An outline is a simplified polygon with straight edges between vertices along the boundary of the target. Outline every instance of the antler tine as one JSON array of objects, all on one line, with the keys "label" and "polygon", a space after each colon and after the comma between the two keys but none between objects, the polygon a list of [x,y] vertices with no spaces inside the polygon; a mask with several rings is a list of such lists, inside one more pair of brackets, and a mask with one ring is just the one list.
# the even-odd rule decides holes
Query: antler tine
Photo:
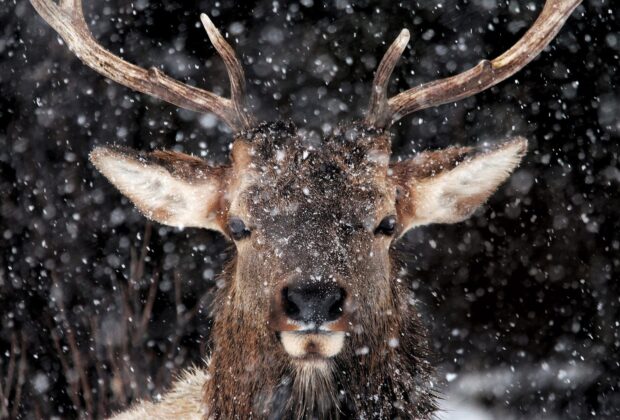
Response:
[{"label": "antler tine", "polygon": [[243,69],[232,47],[226,41],[206,13],[201,13],[200,18],[210,40],[218,53],[224,62],[230,82],[231,96],[232,103],[241,122],[246,128],[250,128],[255,122],[252,116],[247,112],[245,100],[245,77]]},{"label": "antler tine", "polygon": [[378,67],[374,78],[368,112],[364,123],[373,126],[384,119],[389,111],[388,107],[387,88],[391,75],[397,63],[408,43],[411,35],[407,29],[403,29],[395,40],[391,45],[385,54]]},{"label": "antler tine", "polygon": [[416,111],[466,98],[485,90],[497,84],[513,75],[529,63],[551,42],[575,8],[580,4],[582,0],[547,0],[539,17],[522,38],[507,51],[492,61],[483,60],[476,66],[469,70],[451,77],[430,82],[403,92],[391,98],[385,103],[380,106],[371,106],[365,121],[377,127],[387,127],[401,118]]},{"label": "antler tine", "polygon": [[156,68],[145,69],[132,64],[111,53],[99,44],[88,29],[83,13],[81,0],[60,0],[59,4],[51,0],[30,0],[31,4],[43,19],[57,32],[79,59],[94,70],[106,77],[129,88],[154,96],[179,107],[199,112],[213,112],[235,131],[241,131],[252,127],[254,120],[245,107],[244,74],[232,48],[209,21],[211,27],[206,29],[209,37],[224,60],[231,83],[231,99],[225,98],[208,91],[178,82]]}]

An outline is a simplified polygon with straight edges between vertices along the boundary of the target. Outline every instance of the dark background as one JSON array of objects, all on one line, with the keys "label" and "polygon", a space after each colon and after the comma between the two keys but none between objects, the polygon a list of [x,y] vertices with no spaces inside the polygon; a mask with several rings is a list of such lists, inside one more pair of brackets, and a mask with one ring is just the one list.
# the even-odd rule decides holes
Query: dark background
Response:
[{"label": "dark background", "polygon": [[[619,326],[620,204],[618,61],[620,52],[619,9],[611,0],[586,0],[543,54],[515,77],[473,98],[406,117],[394,127],[394,155],[401,158],[428,148],[498,142],[518,134],[530,139],[530,151],[515,174],[472,219],[462,224],[429,226],[410,232],[398,246],[408,266],[411,284],[432,334],[446,418],[617,418],[620,414]],[[143,150],[169,148],[224,162],[232,134],[212,116],[184,111],[109,82],[79,62],[25,0],[0,2],[0,417],[103,416],[139,397],[156,397],[180,370],[206,355],[210,327],[209,304],[219,271],[231,252],[221,235],[206,231],[152,226],[88,163],[87,154],[96,145],[116,143]],[[413,38],[393,76],[392,92],[471,68],[482,58],[493,58],[515,43],[539,13],[543,0],[335,1],[116,1],[85,0],[84,10],[94,35],[110,50],[143,67],[157,65],[176,78],[226,95],[228,87],[225,71],[199,23],[199,12],[206,12],[229,38],[245,65],[252,106],[260,119],[290,118],[317,138],[340,121],[359,117],[366,106],[373,72],[385,49],[403,27],[410,29]]]}]

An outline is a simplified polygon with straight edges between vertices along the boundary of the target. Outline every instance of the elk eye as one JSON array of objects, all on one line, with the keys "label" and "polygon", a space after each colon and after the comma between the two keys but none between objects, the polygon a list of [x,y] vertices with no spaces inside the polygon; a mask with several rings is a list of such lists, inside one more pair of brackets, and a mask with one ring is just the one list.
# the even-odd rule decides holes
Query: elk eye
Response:
[{"label": "elk eye", "polygon": [[396,226],[396,216],[388,216],[383,218],[375,230],[375,234],[380,234],[390,236],[394,234]]},{"label": "elk eye", "polygon": [[249,236],[251,232],[246,226],[244,222],[238,217],[234,217],[229,219],[228,224],[228,228],[232,237],[236,242]]}]

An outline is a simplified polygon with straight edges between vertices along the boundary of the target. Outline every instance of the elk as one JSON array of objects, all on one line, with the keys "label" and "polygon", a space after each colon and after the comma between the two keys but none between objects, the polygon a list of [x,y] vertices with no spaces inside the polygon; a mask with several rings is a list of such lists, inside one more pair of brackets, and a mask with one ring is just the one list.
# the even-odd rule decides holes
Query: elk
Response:
[{"label": "elk", "polygon": [[211,353],[205,366],[185,373],[159,402],[142,402],[118,415],[118,419],[149,418],[279,419],[284,418],[431,418],[437,407],[425,330],[405,284],[400,278],[393,244],[412,228],[433,223],[454,223],[467,219],[508,177],[528,150],[525,138],[514,138],[490,149],[458,147],[422,152],[411,159],[391,160],[390,127],[399,119],[414,112],[469,97],[507,79],[531,61],[550,43],[581,0],[548,0],[532,27],[505,53],[457,75],[418,86],[388,98],[387,86],[392,72],[408,42],[410,34],[405,28],[391,45],[376,70],[367,112],[362,120],[342,124],[322,140],[320,147],[313,146],[290,121],[262,122],[254,117],[246,102],[244,72],[232,48],[205,14],[200,16],[209,38],[225,63],[230,82],[230,99],[174,80],[155,67],[147,70],[129,63],[101,47],[88,30],[79,0],[30,0],[37,12],[54,28],[78,58],[104,76],[130,88],[193,111],[213,113],[230,127],[234,134],[229,163],[213,167],[200,158],[172,151],[139,152],[119,147],[96,147],[89,156],[95,167],[147,217],[165,225],[216,230],[234,244],[234,255],[222,274],[223,285],[215,298]]}]

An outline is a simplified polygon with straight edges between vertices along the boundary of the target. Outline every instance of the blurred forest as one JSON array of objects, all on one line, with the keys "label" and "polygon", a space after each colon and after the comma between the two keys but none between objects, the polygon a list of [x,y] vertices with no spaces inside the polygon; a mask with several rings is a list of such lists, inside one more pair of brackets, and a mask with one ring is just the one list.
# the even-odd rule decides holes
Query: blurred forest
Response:
[{"label": "blurred forest", "polygon": [[[393,157],[406,157],[424,149],[498,142],[520,134],[530,139],[530,150],[521,167],[471,220],[457,225],[436,225],[413,230],[397,245],[410,274],[410,281],[431,332],[446,419],[557,419],[616,418],[620,417],[620,219],[620,97],[619,93],[620,9],[612,0],[584,0],[546,51],[515,77],[475,97],[415,114],[394,126]],[[26,0],[0,0],[0,418],[50,418],[103,417],[141,397],[158,397],[178,372],[206,357],[211,324],[209,306],[219,271],[233,251],[219,234],[197,229],[178,230],[147,222],[88,162],[87,155],[94,146],[114,143],[142,150],[165,148],[186,152],[224,163],[232,133],[212,115],[202,115],[182,110],[109,82],[83,65],[62,43]],[[339,122],[359,117],[366,107],[374,70],[387,47],[404,26],[413,37],[392,79],[392,92],[468,69],[484,58],[493,58],[511,46],[537,17],[544,0],[346,1],[213,0],[157,1],[84,0],[85,15],[96,38],[112,51],[143,67],[160,66],[175,78],[224,94],[229,90],[225,70],[199,23],[199,12],[207,12],[236,48],[246,69],[251,106],[262,120],[289,118],[319,139]]]}]

